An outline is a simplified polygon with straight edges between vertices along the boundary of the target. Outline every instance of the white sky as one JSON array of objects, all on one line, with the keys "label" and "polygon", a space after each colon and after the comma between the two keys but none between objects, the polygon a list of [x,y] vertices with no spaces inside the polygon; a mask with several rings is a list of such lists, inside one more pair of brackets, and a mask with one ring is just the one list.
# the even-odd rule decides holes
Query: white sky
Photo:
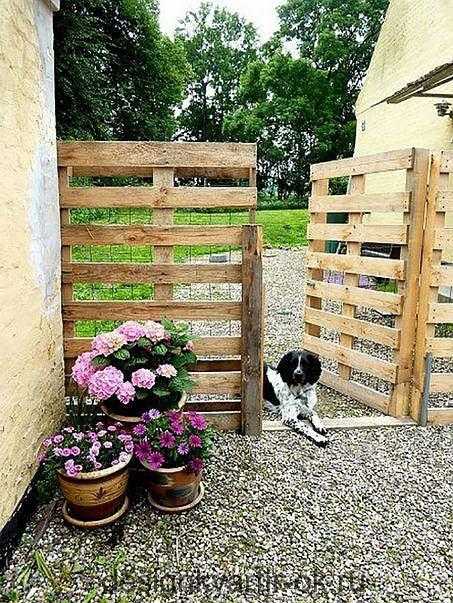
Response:
[{"label": "white sky", "polygon": [[[262,41],[266,41],[276,29],[278,25],[278,17],[276,11],[276,7],[281,4],[283,0],[214,0],[215,4],[238,13],[254,24],[257,29]],[[168,34],[173,35],[178,20],[184,17],[187,11],[192,10],[196,10],[199,6],[202,0],[160,0],[160,19],[162,30]]]}]

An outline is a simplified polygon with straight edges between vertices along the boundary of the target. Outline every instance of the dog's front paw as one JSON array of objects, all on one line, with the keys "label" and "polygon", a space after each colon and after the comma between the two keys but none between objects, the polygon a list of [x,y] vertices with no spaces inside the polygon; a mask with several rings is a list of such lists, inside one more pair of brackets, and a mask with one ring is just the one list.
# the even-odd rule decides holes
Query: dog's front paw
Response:
[{"label": "dog's front paw", "polygon": [[315,443],[318,447],[322,448],[326,448],[329,444],[330,440],[326,437],[320,434],[319,433],[319,437],[313,438],[312,439],[313,443]]}]

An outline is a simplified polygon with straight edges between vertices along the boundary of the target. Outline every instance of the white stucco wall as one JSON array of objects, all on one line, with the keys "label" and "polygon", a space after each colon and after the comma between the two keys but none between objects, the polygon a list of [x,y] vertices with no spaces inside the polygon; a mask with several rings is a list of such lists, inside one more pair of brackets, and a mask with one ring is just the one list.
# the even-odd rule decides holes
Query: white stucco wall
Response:
[{"label": "white stucco wall", "polygon": [[0,367],[0,530],[6,522],[25,491],[36,468],[35,460],[39,442],[61,421],[63,406],[63,365],[60,296],[60,236],[56,158],[53,59],[52,11],[58,7],[56,0],[1,0],[0,5],[0,173],[2,185],[0,189]]}]

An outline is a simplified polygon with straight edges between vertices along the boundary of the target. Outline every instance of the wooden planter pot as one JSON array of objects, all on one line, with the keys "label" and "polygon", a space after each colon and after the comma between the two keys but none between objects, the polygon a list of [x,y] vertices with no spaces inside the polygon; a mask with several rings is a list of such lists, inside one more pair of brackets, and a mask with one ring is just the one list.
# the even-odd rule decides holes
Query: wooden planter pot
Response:
[{"label": "wooden planter pot", "polygon": [[[142,422],[141,416],[128,415],[124,414],[120,414],[113,411],[109,408],[107,404],[101,404],[100,407],[102,411],[106,416],[111,424],[112,423],[118,422],[122,423],[127,431],[131,431],[135,425]],[[178,409],[181,410],[184,406],[187,400],[187,394],[183,393],[178,403]]]},{"label": "wooden planter pot", "polygon": [[60,470],[58,476],[60,487],[65,499],[63,510],[64,519],[69,523],[76,526],[85,528],[104,526],[114,522],[127,512],[129,505],[129,501],[126,493],[129,476],[128,465],[133,455],[129,455],[128,460],[111,467],[97,471],[81,473],[74,477],[69,476]]},{"label": "wooden planter pot", "polygon": [[145,482],[148,492],[148,498],[151,505],[159,510],[166,512],[178,512],[188,510],[195,506],[200,502],[204,495],[204,486],[201,480],[201,473],[196,474],[192,472],[185,467],[169,468],[151,469],[146,461],[140,461],[147,470],[145,474]]}]

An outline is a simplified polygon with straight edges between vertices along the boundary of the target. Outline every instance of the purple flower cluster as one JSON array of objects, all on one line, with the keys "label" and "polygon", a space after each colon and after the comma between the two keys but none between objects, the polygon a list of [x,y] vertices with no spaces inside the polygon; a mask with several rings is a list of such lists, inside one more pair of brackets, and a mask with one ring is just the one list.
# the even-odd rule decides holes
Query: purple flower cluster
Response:
[{"label": "purple flower cluster", "polygon": [[44,440],[39,458],[40,462],[49,463],[57,470],[61,470],[70,476],[76,476],[82,472],[89,472],[104,469],[108,467],[128,462],[134,449],[132,436],[124,432],[122,425],[118,423],[106,426],[102,423],[98,423],[95,430],[83,432],[77,432],[71,427],[65,428],[59,433]]},{"label": "purple flower cluster", "polygon": [[201,414],[194,412],[169,411],[163,414],[156,410],[150,410],[142,415],[143,423],[136,425],[132,431],[135,439],[134,452],[137,458],[150,468],[154,470],[164,467],[174,467],[185,466],[191,471],[198,473],[203,469],[205,459],[209,456],[212,445],[212,430],[207,425],[205,418]]}]

